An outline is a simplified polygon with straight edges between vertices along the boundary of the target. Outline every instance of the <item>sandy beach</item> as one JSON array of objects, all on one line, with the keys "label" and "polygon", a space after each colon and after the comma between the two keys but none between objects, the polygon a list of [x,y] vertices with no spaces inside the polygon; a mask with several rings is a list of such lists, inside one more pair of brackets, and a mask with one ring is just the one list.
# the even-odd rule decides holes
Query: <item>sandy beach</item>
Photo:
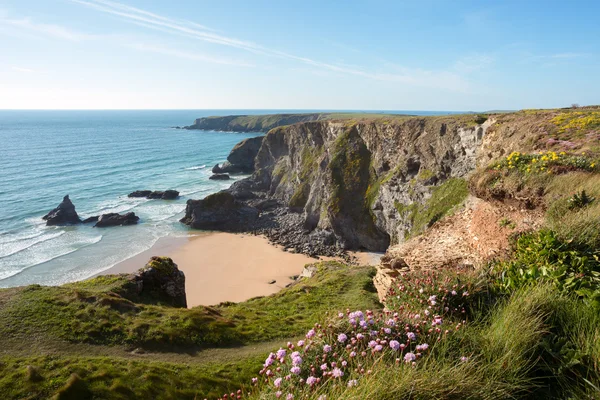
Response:
[{"label": "sandy beach", "polygon": [[[226,301],[239,302],[257,296],[268,295],[279,291],[292,281],[290,277],[301,273],[305,264],[318,261],[305,255],[289,253],[270,244],[265,237],[242,234],[219,233],[206,233],[183,238],[166,237],[160,240],[150,249],[114,266],[102,274],[110,274],[132,272],[140,268],[154,255],[170,256],[185,274],[188,306],[211,305]],[[277,281],[270,285],[273,280]]]}]

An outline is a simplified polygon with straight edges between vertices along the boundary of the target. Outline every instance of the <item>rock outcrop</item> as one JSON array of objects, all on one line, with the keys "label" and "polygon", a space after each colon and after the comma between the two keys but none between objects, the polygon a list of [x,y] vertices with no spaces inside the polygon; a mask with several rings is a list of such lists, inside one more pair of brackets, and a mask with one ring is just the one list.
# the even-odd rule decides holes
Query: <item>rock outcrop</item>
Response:
[{"label": "rock outcrop", "polygon": [[135,191],[129,194],[128,197],[133,198],[161,199],[166,200],[176,200],[179,196],[179,192],[174,190],[158,191],[142,190],[138,190],[140,191]]},{"label": "rock outcrop", "polygon": [[228,157],[226,162],[221,165],[218,164],[213,167],[212,172],[216,174],[229,173],[252,173],[254,170],[254,162],[264,138],[264,136],[260,136],[258,137],[246,139],[235,145]]},{"label": "rock outcrop", "polygon": [[65,195],[63,200],[58,206],[43,217],[41,218],[46,221],[46,226],[64,225],[77,224],[82,223],[75,209],[74,205],[69,198],[69,195]]},{"label": "rock outcrop", "polygon": [[187,304],[185,286],[185,275],[169,257],[155,257],[151,258],[145,266],[130,277],[131,285],[129,285],[128,293],[122,293],[123,297],[136,299],[141,298],[149,301],[155,303],[185,308]]},{"label": "rock outcrop", "polygon": [[229,180],[230,178],[231,177],[227,174],[220,173],[216,173],[209,177],[210,180]]},{"label": "rock outcrop", "polygon": [[105,227],[120,226],[133,225],[138,223],[139,217],[132,212],[127,213],[122,215],[117,213],[110,213],[101,215],[98,220],[94,227]]},{"label": "rock outcrop", "polygon": [[241,232],[255,229],[253,224],[257,221],[260,212],[255,208],[247,205],[235,199],[233,195],[227,191],[223,191],[218,193],[210,195],[202,200],[188,200],[186,207],[186,212],[185,217],[180,221],[194,228],[209,230],[218,230],[236,232]]}]

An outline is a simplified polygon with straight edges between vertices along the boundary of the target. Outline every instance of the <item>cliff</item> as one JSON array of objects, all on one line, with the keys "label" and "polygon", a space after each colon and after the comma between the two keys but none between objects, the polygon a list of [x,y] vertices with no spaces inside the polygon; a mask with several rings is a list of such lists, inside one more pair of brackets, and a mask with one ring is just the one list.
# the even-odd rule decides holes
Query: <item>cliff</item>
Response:
[{"label": "cliff", "polygon": [[193,125],[184,127],[184,129],[212,130],[217,131],[250,132],[266,132],[271,129],[276,127],[303,122],[320,120],[329,118],[329,114],[319,113],[309,113],[307,114],[283,114],[261,115],[240,115],[216,117],[207,117],[196,119]]},{"label": "cliff", "polygon": [[[382,252],[391,244],[400,243],[422,232],[464,201],[468,193],[466,178],[477,168],[514,150],[524,151],[575,146],[573,134],[564,132],[563,125],[581,113],[597,113],[593,109],[584,111],[562,110],[526,110],[509,114],[477,115],[473,114],[436,117],[382,116],[361,116],[302,123],[271,129],[264,138],[255,160],[255,171],[252,177],[235,183],[229,190],[238,201],[253,207],[270,200],[270,212],[262,212],[250,230],[263,232],[276,242],[309,254],[322,254],[323,246],[335,249],[365,249]],[[189,222],[192,214],[200,214],[197,203],[190,202],[183,222]],[[576,140],[579,149],[597,142],[590,134]],[[340,254],[335,251],[325,251],[325,254]]]}]

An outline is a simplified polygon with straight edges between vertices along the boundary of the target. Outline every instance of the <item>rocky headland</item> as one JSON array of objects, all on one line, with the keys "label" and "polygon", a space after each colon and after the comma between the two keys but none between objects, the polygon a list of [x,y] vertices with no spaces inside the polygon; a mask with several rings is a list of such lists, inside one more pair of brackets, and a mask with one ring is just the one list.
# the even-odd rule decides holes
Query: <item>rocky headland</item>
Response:
[{"label": "rocky headland", "polygon": [[[431,215],[427,221],[417,220],[412,210],[423,206],[440,192],[449,192],[458,204],[466,195],[466,176],[475,169],[486,132],[495,121],[494,117],[472,115],[453,117],[395,117],[360,120],[333,120],[300,123],[271,129],[261,140],[256,155],[249,151],[236,157],[236,164],[252,165],[252,176],[236,182],[227,190],[200,200],[188,200],[185,217],[181,221],[194,228],[263,233],[276,243],[304,254],[338,256],[351,249],[385,251],[391,243],[399,243],[413,231],[422,230],[442,215]],[[244,141],[233,150],[244,146]]]},{"label": "rocky headland", "polygon": [[324,113],[308,113],[304,114],[282,114],[260,115],[244,115],[222,116],[213,116],[196,119],[193,125],[183,127],[183,129],[191,129],[238,132],[265,132],[276,127],[303,122],[313,121],[327,119],[331,118],[332,114]]}]

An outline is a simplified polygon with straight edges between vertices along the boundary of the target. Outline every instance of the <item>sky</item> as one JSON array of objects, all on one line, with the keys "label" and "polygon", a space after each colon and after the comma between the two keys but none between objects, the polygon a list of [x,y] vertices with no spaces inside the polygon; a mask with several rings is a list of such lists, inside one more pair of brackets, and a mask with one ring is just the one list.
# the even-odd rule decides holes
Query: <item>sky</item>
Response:
[{"label": "sky", "polygon": [[0,0],[0,109],[283,109],[484,111],[600,104],[600,1],[518,0],[479,1],[281,0]]}]

